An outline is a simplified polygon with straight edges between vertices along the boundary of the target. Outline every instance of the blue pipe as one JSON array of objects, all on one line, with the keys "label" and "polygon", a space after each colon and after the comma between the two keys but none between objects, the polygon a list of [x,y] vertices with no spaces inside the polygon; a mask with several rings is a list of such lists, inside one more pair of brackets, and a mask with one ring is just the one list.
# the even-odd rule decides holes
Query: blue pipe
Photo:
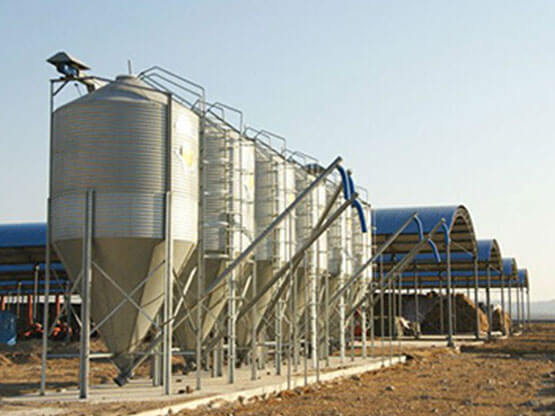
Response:
[{"label": "blue pipe", "polygon": [[363,211],[362,206],[358,200],[353,200],[353,205],[356,209],[357,210],[361,226],[362,233],[366,233],[368,231],[366,222]]},{"label": "blue pipe", "polygon": [[342,166],[338,165],[337,168],[340,174],[342,181],[343,187],[344,199],[346,200],[350,199],[350,192],[349,185],[348,176],[345,170]]},{"label": "blue pipe", "polygon": [[367,233],[368,231],[367,223],[365,218],[364,211],[361,204],[358,200],[354,200],[352,204],[352,206],[354,206],[357,211],[361,227],[361,232],[363,233]]},{"label": "blue pipe", "polygon": [[[358,200],[354,200],[352,204],[352,205],[357,211],[359,218],[359,219],[361,226],[362,233],[366,233],[368,231],[366,222],[363,209],[362,210],[362,206]],[[350,190],[350,195],[353,195],[355,192],[355,188],[354,181],[350,172],[347,176]]]},{"label": "blue pipe", "polygon": [[418,215],[414,217],[414,220],[418,228],[419,238],[421,242],[424,238],[424,234],[423,227],[422,223]]},{"label": "blue pipe", "polygon": [[[33,272],[35,268],[35,264],[0,264],[0,273],[6,273],[27,272]],[[58,271],[63,271],[64,269],[63,265],[59,262],[53,262],[50,269]],[[39,271],[45,271],[45,263],[39,263]]]},{"label": "blue pipe", "polygon": [[353,178],[352,180],[352,176],[349,172],[348,174],[348,179],[350,194],[351,195],[355,192],[355,188]]},{"label": "blue pipe", "polygon": [[433,240],[429,239],[428,242],[431,247],[435,257],[437,263],[441,263],[441,259],[439,251],[436,244],[435,244]]},{"label": "blue pipe", "polygon": [[[32,280],[12,280],[10,281],[0,281],[0,287],[7,286],[15,286],[22,285],[20,286],[30,285],[34,285],[34,281]],[[54,284],[63,284],[69,282],[66,280],[52,280],[49,282],[53,285]],[[40,280],[36,283],[40,285],[45,285],[45,280]]]},{"label": "blue pipe", "polygon": [[[424,233],[422,221],[420,219],[417,214],[414,218],[414,220],[417,225],[419,236],[420,241],[424,240]],[[430,246],[435,257],[437,263],[441,263],[441,258],[437,247],[434,242],[430,239],[428,242]]]}]

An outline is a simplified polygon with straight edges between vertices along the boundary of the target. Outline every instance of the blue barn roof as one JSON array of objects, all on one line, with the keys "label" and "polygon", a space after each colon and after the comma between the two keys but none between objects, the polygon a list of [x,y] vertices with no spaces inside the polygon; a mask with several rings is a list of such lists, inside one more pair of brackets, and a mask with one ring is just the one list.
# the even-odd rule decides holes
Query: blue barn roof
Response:
[{"label": "blue barn roof", "polygon": [[518,278],[520,285],[522,285],[528,287],[529,285],[528,270],[524,268],[520,269],[519,268],[517,272],[518,274]]},{"label": "blue barn roof", "polygon": [[0,248],[32,247],[46,246],[46,223],[20,223],[18,224],[8,224],[0,225]]},{"label": "blue barn roof", "polygon": [[502,259],[503,267],[503,273],[505,277],[507,277],[517,279],[518,277],[518,270],[517,266],[516,259],[511,257],[512,258],[504,258]]},{"label": "blue barn roof", "polygon": [[[418,207],[373,209],[372,214],[373,224],[376,229],[376,234],[392,234],[396,232],[410,216],[416,213],[422,224],[424,233],[430,232],[434,226],[442,219],[444,219],[448,228],[451,229],[456,221],[458,215],[461,215],[461,211],[466,211],[465,207],[461,205],[454,205],[452,206],[438,206]],[[416,222],[412,222],[404,231],[402,234],[418,234],[419,230]]]}]

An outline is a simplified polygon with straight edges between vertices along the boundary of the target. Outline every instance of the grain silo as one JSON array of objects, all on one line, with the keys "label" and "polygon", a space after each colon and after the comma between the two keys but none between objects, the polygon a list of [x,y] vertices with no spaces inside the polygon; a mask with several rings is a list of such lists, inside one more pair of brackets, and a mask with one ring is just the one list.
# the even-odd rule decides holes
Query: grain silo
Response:
[{"label": "grain silo", "polygon": [[[208,114],[205,120],[205,128],[202,140],[203,162],[201,177],[203,192],[201,224],[203,243],[202,256],[204,263],[203,287],[209,286],[222,272],[229,263],[250,244],[255,235],[254,214],[254,169],[255,165],[254,142],[229,125],[213,115]],[[203,300],[201,338],[204,342],[212,331],[216,335],[225,334],[226,321],[230,315],[220,317],[230,298],[228,281],[212,292]],[[181,310],[176,321],[181,321],[185,314],[192,313],[192,319],[185,319],[183,324],[175,328],[175,336],[183,349],[194,350],[196,342],[196,314],[197,294],[194,288],[186,292],[185,302],[188,307]],[[247,280],[252,273],[252,263],[247,263],[232,273],[234,298],[238,297]],[[198,266],[199,255],[193,256],[181,275],[180,280],[185,283]]]},{"label": "grain silo", "polygon": [[51,220],[53,244],[64,264],[71,280],[76,281],[82,274],[86,195],[94,195],[94,200],[89,199],[92,222],[92,273],[90,299],[92,320],[99,326],[103,340],[113,354],[113,361],[122,370],[128,365],[159,310],[164,298],[164,266],[167,235],[173,242],[173,268],[178,271],[190,256],[197,241],[198,189],[198,118],[193,112],[169,98],[167,94],[152,89],[134,76],[120,76],[105,86],[59,108],[53,113],[51,189]]},{"label": "grain silo", "polygon": [[[255,211],[256,235],[260,234],[295,199],[295,179],[293,165],[284,158],[282,154],[265,143],[257,140],[256,145]],[[295,220],[293,216],[289,216],[275,228],[268,238],[264,239],[255,251],[256,271],[256,285],[257,290],[265,287],[279,269],[288,261],[295,251]],[[274,291],[269,289],[259,300],[256,304],[253,318],[240,320],[237,324],[239,347],[247,348],[251,340],[251,331],[252,325],[258,326]],[[251,284],[251,290],[246,294],[250,297],[254,295],[254,288]],[[280,332],[278,323],[277,332]]]},{"label": "grain silo", "polygon": [[[314,346],[317,342],[318,324],[317,320],[319,299],[317,294],[321,285],[321,279],[328,268],[328,242],[325,234],[319,237],[306,251],[297,273],[295,318],[300,325],[304,314],[309,314],[309,323],[311,342]],[[326,184],[321,182],[299,206],[296,212],[297,219],[296,224],[297,240],[298,244],[302,244],[308,240],[316,227],[326,206]],[[295,174],[297,191],[299,193],[309,186],[321,169],[317,163],[305,165],[296,165]]]}]

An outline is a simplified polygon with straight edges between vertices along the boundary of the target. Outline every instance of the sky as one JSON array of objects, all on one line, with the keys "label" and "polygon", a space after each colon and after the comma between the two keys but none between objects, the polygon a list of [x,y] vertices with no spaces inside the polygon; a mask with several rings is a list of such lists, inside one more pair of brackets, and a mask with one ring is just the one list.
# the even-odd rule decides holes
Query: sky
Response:
[{"label": "sky", "polygon": [[286,136],[289,148],[310,153],[325,164],[340,154],[358,182],[368,189],[373,207],[464,204],[470,211],[478,238],[497,238],[504,256],[516,257],[519,266],[530,270],[532,300],[555,299],[552,250],[555,246],[555,222],[552,216],[555,205],[555,52],[555,1],[326,1],[122,1],[0,1],[0,33],[2,57],[0,92],[0,140],[2,160],[0,167],[0,222],[44,221],[48,163],[48,80],[57,74],[44,60],[62,49],[90,65],[94,74],[110,77],[126,72],[129,58],[135,73],[157,63],[205,86],[209,100],[225,102],[244,110],[247,124]]}]

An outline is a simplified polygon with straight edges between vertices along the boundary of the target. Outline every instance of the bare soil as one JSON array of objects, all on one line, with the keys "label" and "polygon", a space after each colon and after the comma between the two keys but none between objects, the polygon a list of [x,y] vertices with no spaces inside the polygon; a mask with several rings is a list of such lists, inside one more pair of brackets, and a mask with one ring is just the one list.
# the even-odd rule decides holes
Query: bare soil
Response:
[{"label": "bare soil", "polygon": [[459,352],[442,348],[406,351],[413,357],[405,365],[322,384],[285,392],[273,397],[257,400],[243,405],[236,403],[217,409],[201,409],[179,413],[190,416],[210,415],[217,416],[236,416],[258,415],[273,416],[408,415],[522,415],[542,414],[555,415],[555,324],[537,324],[532,326],[531,331],[505,340],[500,340],[475,347],[466,348]]},{"label": "bare soil", "polygon": [[[509,415],[542,414],[555,415],[555,323],[533,324],[530,331],[521,335],[476,346],[463,348],[462,352],[441,348],[404,350],[412,357],[405,365],[295,390],[283,392],[276,396],[255,399],[248,402],[227,404],[217,409],[204,408],[180,413],[184,415],[212,415],[216,416],[243,415],[289,416],[296,415],[310,416],[369,415],[422,415],[426,414],[455,415]],[[36,391],[40,380],[40,342],[30,341],[20,344],[16,351],[0,351],[0,414],[11,412],[23,415],[55,414],[56,409],[66,415],[124,415],[161,406],[161,402],[127,402],[96,404],[86,404],[81,402],[53,403],[37,408],[36,403],[22,402],[15,404],[2,401],[1,397]],[[78,359],[49,360],[48,377],[51,381],[50,388],[62,389],[75,384],[78,368]],[[95,361],[91,368],[93,383],[110,383],[116,371],[111,363]],[[144,374],[148,373],[148,365],[139,370]],[[184,400],[177,398],[163,405]],[[97,343],[96,350],[102,350],[102,345]]]}]

